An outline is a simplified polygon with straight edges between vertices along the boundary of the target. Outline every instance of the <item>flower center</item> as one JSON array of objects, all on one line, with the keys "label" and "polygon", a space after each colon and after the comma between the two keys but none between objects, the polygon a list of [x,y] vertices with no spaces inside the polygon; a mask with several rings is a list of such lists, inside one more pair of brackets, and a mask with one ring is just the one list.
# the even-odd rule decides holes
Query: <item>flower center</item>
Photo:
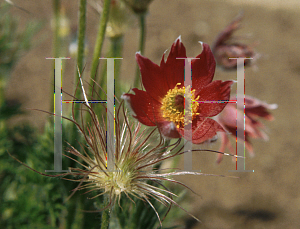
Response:
[{"label": "flower center", "polygon": [[[191,123],[195,116],[199,115],[199,113],[197,113],[198,107],[199,105],[197,101],[200,97],[195,98],[195,89],[191,91],[191,106],[192,114],[188,114],[188,112],[185,112],[185,87],[178,88],[178,85],[182,85],[179,82],[175,87],[174,89],[170,89],[167,93],[167,94],[164,98],[163,97],[161,110],[163,111],[162,116],[169,121],[171,121],[175,123],[177,127],[177,128],[184,127],[185,122],[186,123]],[[187,87],[188,90],[191,87]]]}]

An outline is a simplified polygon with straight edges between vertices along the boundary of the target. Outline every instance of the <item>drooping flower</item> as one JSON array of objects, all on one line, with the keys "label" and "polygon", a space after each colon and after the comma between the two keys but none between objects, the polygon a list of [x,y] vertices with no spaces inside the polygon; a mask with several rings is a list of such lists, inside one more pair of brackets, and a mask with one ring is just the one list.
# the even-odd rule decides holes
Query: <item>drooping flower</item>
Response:
[{"label": "drooping flower", "polygon": [[146,12],[147,12],[148,8],[150,4],[153,0],[122,0],[127,4],[128,4],[129,8],[130,6],[132,10],[137,14],[142,14]]},{"label": "drooping flower", "polygon": [[[257,118],[262,118],[270,121],[275,120],[273,116],[268,110],[276,109],[278,104],[268,104],[257,99],[249,96],[245,96],[245,143],[246,148],[250,154],[250,156],[254,156],[254,153],[250,138],[259,138],[264,140],[268,140],[267,134],[263,131],[265,127]],[[226,130],[230,133],[232,137],[236,138],[237,123],[239,123],[239,126],[244,126],[244,107],[242,106],[230,103],[225,108],[217,117],[218,122],[223,125]],[[223,132],[221,135],[221,145],[219,151],[224,153],[227,147],[234,155],[235,151],[230,142],[229,135]],[[221,163],[223,154],[218,154],[217,163]],[[244,141],[244,139],[237,137],[237,141]],[[232,98],[233,101],[236,98]]]},{"label": "drooping flower", "polygon": [[[166,62],[163,56],[159,67],[147,58],[142,56],[137,52],[136,59],[140,68],[143,85],[146,91],[135,88],[131,90],[136,94],[124,94],[122,97],[128,101],[134,113],[134,117],[139,120],[142,124],[149,126],[157,126],[162,134],[167,138],[179,138],[183,136],[194,143],[201,143],[215,136],[218,131],[224,131],[222,127],[214,120],[210,118],[220,113],[225,106],[230,96],[230,87],[234,81],[229,81],[213,80],[215,69],[215,62],[214,57],[208,45],[201,42],[203,50],[191,63],[192,73],[192,88],[188,88],[191,92],[191,123],[187,125],[185,121],[185,93],[184,78],[185,60],[177,58],[186,58],[186,50],[179,36],[172,46]],[[185,125],[192,129],[192,136],[184,136],[184,131]]]},{"label": "drooping flower", "polygon": [[236,69],[237,63],[237,59],[228,59],[231,58],[254,58],[252,59],[245,59],[245,66],[255,62],[259,58],[259,54],[256,53],[251,46],[237,42],[237,39],[232,35],[236,30],[240,28],[241,21],[244,15],[240,14],[237,18],[230,23],[217,37],[212,47],[212,51],[216,59],[217,64],[221,66],[225,69]]}]

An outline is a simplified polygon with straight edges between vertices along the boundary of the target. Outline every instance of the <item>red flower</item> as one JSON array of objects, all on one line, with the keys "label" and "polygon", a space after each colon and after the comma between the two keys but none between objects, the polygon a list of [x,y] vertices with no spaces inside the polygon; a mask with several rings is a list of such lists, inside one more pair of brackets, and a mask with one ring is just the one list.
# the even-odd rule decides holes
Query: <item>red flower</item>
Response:
[{"label": "red flower", "polygon": [[[179,37],[173,44],[166,62],[163,55],[160,66],[137,53],[136,59],[140,68],[143,84],[146,92],[135,88],[131,90],[136,94],[124,94],[123,98],[129,102],[134,113],[134,117],[146,126],[157,126],[162,134],[167,138],[179,138],[184,135],[184,96],[185,92],[184,81],[184,66],[185,60],[176,58],[186,58],[186,50]],[[207,117],[212,117],[218,114],[224,109],[226,102],[220,103],[201,103],[196,101],[228,101],[230,94],[230,87],[234,81],[212,81],[215,69],[215,61],[212,53],[208,45],[203,43],[202,45],[203,51],[195,58],[201,58],[192,60],[191,64],[192,70],[192,88],[191,92],[192,98],[192,110],[190,127],[192,128],[193,136],[185,136],[186,139],[190,140],[194,143],[201,143],[215,136],[217,131],[224,131],[220,124]]]},{"label": "red flower", "polygon": [[[265,128],[263,124],[257,118],[262,118],[270,121],[275,119],[274,118],[267,109],[276,109],[278,104],[268,104],[250,96],[246,96],[245,99],[245,145],[251,156],[254,156],[253,148],[250,142],[249,138],[260,138],[268,141],[268,137],[263,130]],[[236,107],[236,104],[228,104],[223,111],[217,118],[218,122],[223,125],[226,130],[232,134],[232,137],[236,138],[236,135],[237,122],[241,124],[240,126],[243,126],[244,118],[244,107]],[[235,154],[235,150],[230,143],[227,133],[221,133],[221,146],[219,150],[220,152],[224,152],[227,146],[231,152],[231,153]],[[217,164],[222,161],[222,154],[218,154]],[[244,141],[244,139],[237,138],[240,141]]]},{"label": "red flower", "polygon": [[212,50],[216,59],[218,65],[219,65],[226,69],[236,69],[237,63],[237,59],[228,59],[231,58],[254,58],[252,59],[245,59],[245,66],[255,62],[255,60],[259,58],[259,54],[255,53],[252,47],[245,44],[237,43],[233,36],[232,36],[235,31],[240,28],[240,23],[242,19],[243,15],[241,13],[237,18],[230,23],[218,36],[215,41],[213,47],[212,45]]}]

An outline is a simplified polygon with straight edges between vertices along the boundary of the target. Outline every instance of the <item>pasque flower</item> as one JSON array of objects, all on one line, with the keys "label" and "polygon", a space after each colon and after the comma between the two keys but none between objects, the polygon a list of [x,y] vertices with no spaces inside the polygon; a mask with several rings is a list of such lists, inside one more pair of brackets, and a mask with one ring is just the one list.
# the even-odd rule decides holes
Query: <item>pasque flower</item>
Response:
[{"label": "pasque flower", "polygon": [[[245,99],[245,145],[247,149],[251,156],[254,156],[254,152],[249,138],[258,138],[268,140],[268,137],[264,131],[265,127],[257,118],[262,118],[270,121],[275,120],[273,116],[268,110],[276,109],[278,104],[268,104],[250,96],[246,96]],[[217,119],[219,123],[223,125],[224,127],[231,135],[228,135],[228,133],[221,133],[221,145],[219,151],[224,152],[227,147],[234,155],[235,151],[230,142],[229,136],[236,138],[237,123],[239,123],[243,128],[244,124],[244,108],[242,105],[241,107],[231,103],[226,106],[224,110],[219,114]],[[221,162],[223,154],[218,154],[217,164]],[[237,138],[240,141],[244,141],[244,139]],[[236,98],[232,98],[233,101]]]},{"label": "pasque flower", "polygon": [[252,61],[252,63],[260,56],[256,53],[255,53],[252,47],[248,45],[237,42],[233,34],[236,30],[240,28],[241,21],[243,16],[241,13],[237,18],[230,23],[217,37],[212,47],[212,51],[216,59],[217,64],[221,66],[226,69],[236,69],[237,63],[237,59],[228,59],[231,58],[254,58],[252,59],[245,59],[245,65],[249,65]]},{"label": "pasque flower", "polygon": [[210,118],[220,113],[225,106],[230,96],[230,89],[233,81],[224,81],[219,80],[213,81],[215,69],[215,62],[214,57],[208,45],[201,42],[203,50],[191,63],[192,73],[192,88],[188,88],[191,92],[191,108],[192,112],[189,127],[192,128],[192,136],[184,136],[184,127],[186,126],[184,109],[185,105],[184,68],[185,60],[177,58],[186,58],[186,50],[179,36],[172,46],[166,62],[163,55],[160,66],[157,65],[147,58],[142,56],[137,52],[136,59],[140,68],[142,80],[145,91],[134,88],[132,90],[134,94],[127,93],[122,96],[128,101],[134,113],[134,117],[146,126],[157,126],[162,134],[167,138],[179,138],[183,136],[194,143],[201,143],[215,136],[217,131],[225,131],[215,120]]}]

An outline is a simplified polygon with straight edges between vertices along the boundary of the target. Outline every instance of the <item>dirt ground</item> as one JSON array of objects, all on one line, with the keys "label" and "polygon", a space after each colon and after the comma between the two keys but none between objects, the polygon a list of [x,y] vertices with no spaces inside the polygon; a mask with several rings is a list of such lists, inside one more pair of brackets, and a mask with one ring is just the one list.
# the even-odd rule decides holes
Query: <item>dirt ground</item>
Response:
[{"label": "dirt ground", "polygon": [[[211,44],[216,36],[240,11],[244,11],[243,26],[238,35],[252,34],[251,38],[244,42],[251,44],[259,42],[255,49],[262,55],[257,62],[258,69],[247,68],[245,72],[246,82],[246,94],[254,96],[269,103],[278,103],[278,109],[273,111],[276,120],[272,122],[264,122],[268,128],[268,132],[270,140],[266,142],[258,140],[253,141],[255,156],[251,159],[247,153],[246,168],[255,172],[233,173],[228,171],[236,168],[230,157],[225,157],[220,166],[215,164],[216,155],[209,153],[194,153],[193,158],[193,168],[206,173],[240,176],[240,179],[217,177],[184,176],[179,178],[195,191],[200,194],[202,198],[190,193],[191,202],[190,211],[202,221],[202,223],[189,222],[188,228],[199,229],[222,229],[232,228],[237,229],[288,228],[300,228],[300,185],[298,175],[300,171],[299,142],[300,130],[300,111],[299,107],[300,97],[300,47],[299,43],[300,35],[300,5],[299,1],[263,0],[259,1],[209,0],[154,0],[149,10],[148,19],[147,41],[145,55],[158,64],[164,51],[169,48],[175,39],[180,35],[187,49],[187,56],[195,57],[201,50],[198,40]],[[15,68],[7,91],[7,95],[23,102],[23,108],[36,108],[44,110],[48,110],[50,103],[51,78],[53,70],[51,61],[44,58],[52,56],[52,34],[50,24],[52,13],[52,1],[48,0],[41,1],[33,0],[29,1],[15,0],[15,3],[31,11],[31,16],[17,9],[12,9],[13,13],[22,19],[22,23],[31,19],[38,19],[45,23],[44,29],[40,32],[35,47],[24,56]],[[132,80],[135,72],[135,60],[134,55],[137,50],[138,38],[138,24],[135,20],[126,34],[121,74],[124,79]],[[87,60],[87,70],[88,72],[92,52],[91,47],[94,45],[98,16],[89,6],[87,31],[90,50]],[[66,66],[63,82],[63,88],[68,91],[73,91],[74,61],[66,61]],[[66,6],[66,14],[69,18],[72,26],[77,24],[77,1],[65,0],[61,2]],[[27,112],[26,119],[41,129],[47,115],[34,112]],[[215,79],[236,79],[236,71],[224,72],[218,68],[215,75]],[[203,148],[218,149],[219,145],[218,141],[212,145],[200,146]],[[20,117],[13,120],[17,122],[25,118]]]}]

